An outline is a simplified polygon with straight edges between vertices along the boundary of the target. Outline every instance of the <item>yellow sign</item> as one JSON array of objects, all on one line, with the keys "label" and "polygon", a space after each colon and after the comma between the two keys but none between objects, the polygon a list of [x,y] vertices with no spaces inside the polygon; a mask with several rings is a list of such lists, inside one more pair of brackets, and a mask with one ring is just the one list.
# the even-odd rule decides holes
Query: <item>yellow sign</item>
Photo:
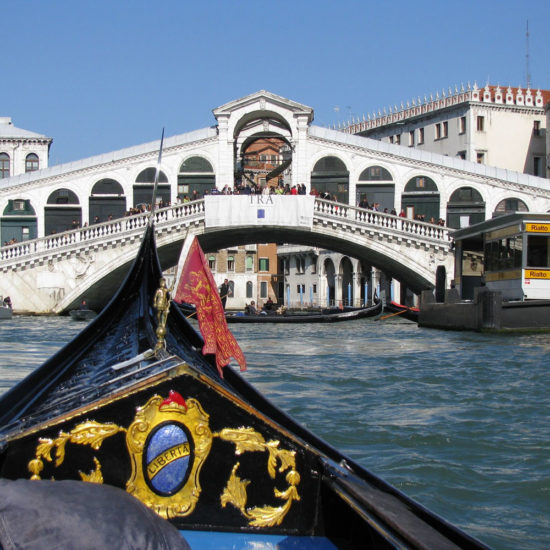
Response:
[{"label": "yellow sign", "polygon": [[527,232],[546,233],[550,233],[550,224],[544,223],[526,223],[525,227]]},{"label": "yellow sign", "polygon": [[525,279],[543,279],[550,280],[550,270],[546,269],[526,269],[525,272]]}]

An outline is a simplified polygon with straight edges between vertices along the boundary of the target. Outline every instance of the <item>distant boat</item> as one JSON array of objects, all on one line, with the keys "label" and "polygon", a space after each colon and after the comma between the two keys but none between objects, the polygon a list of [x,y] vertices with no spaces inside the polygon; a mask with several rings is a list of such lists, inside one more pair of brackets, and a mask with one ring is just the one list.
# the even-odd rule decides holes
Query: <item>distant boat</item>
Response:
[{"label": "distant boat", "polygon": [[8,296],[6,299],[3,299],[0,295],[0,320],[7,319],[11,319],[13,314],[12,307],[8,304],[12,304]]},{"label": "distant boat", "polygon": [[88,321],[95,318],[97,314],[94,310],[88,309],[76,309],[69,312],[72,319],[78,321]]},{"label": "distant boat", "polygon": [[363,308],[352,308],[341,310],[337,309],[325,310],[318,312],[302,312],[298,313],[288,312],[280,314],[273,312],[262,312],[258,314],[246,314],[241,312],[235,313],[226,312],[226,319],[228,323],[313,323],[340,322],[375,316],[380,314],[382,310],[382,303],[379,302],[371,306]]},{"label": "distant boat", "polygon": [[402,317],[414,322],[418,322],[419,309],[415,307],[406,306],[393,301],[385,303],[384,310],[395,316]]}]

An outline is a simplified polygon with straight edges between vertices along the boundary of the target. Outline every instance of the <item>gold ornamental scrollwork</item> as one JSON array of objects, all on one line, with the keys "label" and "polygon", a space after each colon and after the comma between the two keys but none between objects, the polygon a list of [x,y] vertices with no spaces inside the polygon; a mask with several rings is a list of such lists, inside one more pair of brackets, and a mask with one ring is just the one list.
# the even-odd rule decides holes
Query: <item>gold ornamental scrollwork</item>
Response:
[{"label": "gold ornamental scrollwork", "polygon": [[[39,438],[34,457],[27,465],[33,479],[39,479],[45,462],[54,462],[56,468],[64,463],[67,443],[90,446],[93,450],[99,450],[104,440],[117,434],[124,433],[131,464],[131,474],[125,488],[161,516],[167,519],[191,515],[201,495],[200,472],[210,452],[214,437],[234,444],[236,457],[248,452],[267,452],[266,469],[269,477],[274,480],[283,475],[288,486],[283,490],[274,488],[274,496],[282,501],[280,506],[248,506],[247,486],[252,482],[238,476],[239,462],[234,463],[229,479],[220,499],[223,509],[228,504],[235,506],[248,521],[251,527],[269,527],[280,525],[294,502],[300,500],[297,488],[300,482],[300,476],[296,469],[295,452],[280,448],[280,442],[275,440],[266,441],[262,435],[251,427],[227,428],[212,434],[209,425],[209,416],[195,398],[184,399],[176,392],[171,391],[167,398],[155,395],[143,406],[138,408],[132,424],[126,428],[110,423],[99,423],[92,420],[78,424],[69,433],[61,431],[56,439]],[[94,456],[95,469],[88,473],[79,472],[83,481],[104,483],[100,461]]]},{"label": "gold ornamental scrollwork", "polygon": [[249,520],[249,525],[257,527],[272,527],[281,524],[284,518],[290,509],[294,500],[300,500],[297,487],[300,482],[300,476],[295,467],[295,452],[279,448],[279,441],[274,440],[266,442],[262,435],[250,428],[241,428],[237,429],[223,429],[217,436],[224,440],[232,442],[236,445],[235,455],[240,455],[245,452],[268,452],[267,469],[269,476],[274,480],[277,472],[282,473],[288,470],[286,480],[289,485],[286,490],[280,491],[275,487],[274,496],[284,501],[282,505],[277,507],[269,506],[247,508],[247,487],[251,481],[241,479],[237,474],[237,470],[240,465],[239,461],[234,466],[225,489],[221,497],[222,508],[230,503],[240,510],[241,514]]},{"label": "gold ornamental scrollwork", "polygon": [[[31,480],[40,480],[40,474],[44,467],[43,459],[52,463],[52,451],[55,450],[55,466],[58,467],[62,464],[65,458],[65,450],[67,442],[84,445],[88,445],[95,450],[99,450],[104,440],[120,432],[124,432],[125,428],[109,423],[104,424],[93,421],[88,421],[78,425],[68,433],[61,431],[56,439],[43,438],[39,438],[39,443],[36,449],[35,458],[28,463],[28,470],[32,473]],[[86,474],[80,473],[83,480],[98,482],[102,477],[100,473],[101,469],[100,464],[94,456],[96,467],[96,474]]]}]

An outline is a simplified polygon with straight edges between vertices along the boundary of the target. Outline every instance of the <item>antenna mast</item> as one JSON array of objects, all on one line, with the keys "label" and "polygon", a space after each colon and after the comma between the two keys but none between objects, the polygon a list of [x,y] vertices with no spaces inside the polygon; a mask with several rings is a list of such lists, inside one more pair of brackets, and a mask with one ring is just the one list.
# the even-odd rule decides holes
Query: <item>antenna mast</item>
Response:
[{"label": "antenna mast", "polygon": [[527,85],[527,89],[531,89],[531,77],[529,63],[529,30],[528,21],[527,19],[526,26],[526,73]]}]

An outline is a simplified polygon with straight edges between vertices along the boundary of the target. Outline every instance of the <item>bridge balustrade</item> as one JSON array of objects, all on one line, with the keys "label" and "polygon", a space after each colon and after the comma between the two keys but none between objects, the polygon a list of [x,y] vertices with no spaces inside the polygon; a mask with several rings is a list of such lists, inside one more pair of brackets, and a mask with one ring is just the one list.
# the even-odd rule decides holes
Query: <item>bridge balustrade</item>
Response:
[{"label": "bridge balustrade", "polygon": [[392,230],[417,237],[440,241],[451,241],[451,230],[446,227],[381,212],[329,201],[322,199],[315,199],[315,211],[331,217],[352,220],[368,225]]},{"label": "bridge balustrade", "polygon": [[[93,244],[126,237],[133,234],[139,234],[148,222],[150,212],[143,213],[40,238],[5,246],[0,248],[0,262],[5,266],[58,250],[78,247],[84,243]],[[442,242],[450,242],[452,230],[448,228],[397,216],[316,198],[314,205],[314,213],[326,218],[338,219],[379,228],[389,233],[394,232],[416,238]],[[204,219],[204,199],[196,201],[177,204],[157,210],[153,214],[156,226],[160,227],[171,224],[175,220]]]},{"label": "bridge balustrade", "polygon": [[[85,243],[92,243],[140,232],[148,223],[150,211],[139,214],[81,228],[32,240],[5,246],[0,248],[0,262],[16,261],[49,252]],[[204,199],[187,203],[178,204],[157,210],[153,214],[155,225],[160,226],[178,219],[185,219],[195,216],[202,216],[204,212]]]}]

